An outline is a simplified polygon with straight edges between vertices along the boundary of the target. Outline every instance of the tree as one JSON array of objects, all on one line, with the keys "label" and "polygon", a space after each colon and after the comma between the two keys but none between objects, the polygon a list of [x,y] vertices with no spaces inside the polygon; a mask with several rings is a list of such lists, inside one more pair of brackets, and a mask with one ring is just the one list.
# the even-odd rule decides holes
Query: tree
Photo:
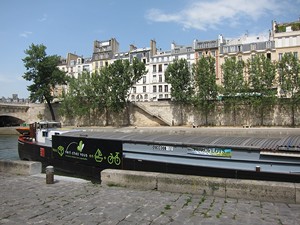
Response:
[{"label": "tree", "polygon": [[237,60],[236,57],[231,57],[233,58],[229,58],[225,59],[225,63],[223,65],[222,63],[223,79],[224,79],[223,84],[223,92],[225,104],[228,104],[229,106],[233,111],[233,116],[234,124],[236,124],[236,114],[238,102],[240,102],[243,100],[244,94],[246,88],[246,84],[244,78],[244,61],[240,60]]},{"label": "tree", "polygon": [[300,99],[300,67],[300,63],[298,59],[291,53],[285,53],[282,58],[278,63],[279,82],[280,93],[280,97],[288,97],[290,101],[291,109],[291,119],[292,121],[291,126],[295,127],[295,108]]},{"label": "tree", "polygon": [[171,64],[169,64],[165,72],[165,78],[167,83],[171,84],[171,92],[172,100],[180,105],[180,111],[181,123],[183,123],[183,105],[185,105],[191,103],[192,99],[193,92],[192,83],[192,78],[190,70],[188,63],[186,59],[178,59],[180,60],[175,59]]},{"label": "tree", "polygon": [[196,63],[193,68],[194,77],[195,81],[196,94],[195,95],[195,105],[203,111],[205,115],[205,124],[207,127],[208,123],[208,114],[210,110],[214,107],[215,100],[218,94],[216,80],[215,64],[215,60],[213,57],[209,56],[210,57],[201,57]]},{"label": "tree", "polygon": [[275,83],[274,83],[276,75],[276,65],[269,59],[264,56],[266,55],[256,55],[256,56],[248,60],[247,65],[248,69],[249,81],[249,93],[250,101],[254,106],[259,108],[261,121],[261,125],[263,125],[264,117],[264,112],[268,107],[272,106],[275,101],[276,97],[276,93],[273,88]]},{"label": "tree", "polygon": [[[129,91],[136,82],[141,79],[142,76],[147,73],[144,63],[135,58],[132,64],[127,60],[118,60],[111,64],[103,68],[97,73],[83,73],[77,78],[72,78],[69,86],[69,90],[65,97],[62,105],[64,109],[61,111],[64,115],[68,115],[66,109],[72,107],[75,116],[91,116],[91,114],[97,116],[98,113],[105,113],[106,120],[104,124],[108,125],[109,113],[121,113],[126,107],[129,124],[129,118],[128,101]],[[69,116],[74,116],[70,114]]]},{"label": "tree", "polygon": [[125,107],[127,114],[128,125],[130,123],[129,112],[128,99],[130,92],[130,90],[136,82],[140,80],[147,72],[146,68],[144,63],[139,60],[138,58],[134,58],[131,65],[129,60],[118,60],[108,66],[108,76],[109,74],[108,80],[109,84],[108,89],[109,89],[108,98],[109,96],[108,102],[108,108],[114,112],[120,113]]},{"label": "tree", "polygon": [[29,85],[27,88],[30,93],[30,100],[33,101],[46,102],[50,110],[51,115],[53,120],[55,121],[55,115],[51,103],[54,97],[52,92],[56,85],[61,85],[66,84],[67,80],[66,73],[58,69],[57,65],[58,66],[60,62],[60,57],[55,55],[47,56],[46,51],[46,46],[42,45],[36,45],[32,44],[25,52],[27,56],[23,59],[24,65],[27,71],[24,73],[23,78],[28,81],[33,81],[33,84]]},{"label": "tree", "polygon": [[60,109],[60,113],[65,116],[73,118],[76,117],[84,117],[88,115],[89,119],[92,112],[97,109],[96,104],[97,106],[97,100],[96,95],[94,91],[94,84],[95,74],[91,74],[87,72],[83,72],[83,73],[78,75],[78,78],[72,77],[70,79],[67,93],[64,94]]}]

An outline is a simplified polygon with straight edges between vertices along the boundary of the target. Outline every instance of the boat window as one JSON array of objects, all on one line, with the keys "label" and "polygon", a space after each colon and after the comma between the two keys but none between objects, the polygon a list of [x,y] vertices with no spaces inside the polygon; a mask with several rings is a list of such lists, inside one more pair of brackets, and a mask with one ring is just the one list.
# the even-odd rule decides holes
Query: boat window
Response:
[{"label": "boat window", "polygon": [[48,132],[47,131],[43,131],[42,134],[43,137],[48,137]]}]

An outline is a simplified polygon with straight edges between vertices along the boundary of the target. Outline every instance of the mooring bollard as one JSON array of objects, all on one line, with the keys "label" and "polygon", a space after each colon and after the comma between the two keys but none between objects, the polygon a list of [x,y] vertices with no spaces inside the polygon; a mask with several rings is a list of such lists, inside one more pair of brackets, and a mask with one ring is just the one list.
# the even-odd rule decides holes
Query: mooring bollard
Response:
[{"label": "mooring bollard", "polygon": [[46,169],[46,184],[53,184],[54,182],[54,167],[52,166],[47,166]]},{"label": "mooring bollard", "polygon": [[256,166],[256,172],[260,172],[260,166]]}]

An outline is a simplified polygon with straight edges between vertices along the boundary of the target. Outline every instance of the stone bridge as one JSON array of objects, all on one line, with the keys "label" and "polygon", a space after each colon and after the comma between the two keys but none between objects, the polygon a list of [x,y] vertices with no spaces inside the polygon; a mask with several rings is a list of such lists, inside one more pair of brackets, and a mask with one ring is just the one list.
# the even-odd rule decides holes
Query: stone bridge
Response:
[{"label": "stone bridge", "polygon": [[45,104],[25,103],[24,104],[18,103],[0,103],[0,127],[3,126],[17,126],[23,123],[30,123],[41,120],[42,119],[48,119],[48,115]]}]

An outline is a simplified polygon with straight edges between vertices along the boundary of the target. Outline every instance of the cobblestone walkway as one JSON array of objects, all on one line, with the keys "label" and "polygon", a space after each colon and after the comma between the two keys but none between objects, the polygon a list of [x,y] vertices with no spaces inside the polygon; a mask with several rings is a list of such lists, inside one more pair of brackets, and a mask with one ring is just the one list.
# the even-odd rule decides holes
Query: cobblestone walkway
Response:
[{"label": "cobblestone walkway", "polygon": [[0,224],[117,224],[121,225],[146,224],[179,224],[220,224],[224,225],[229,224],[257,224],[261,225],[266,224],[273,225],[277,224],[296,225],[300,224],[300,204],[294,204],[272,203],[267,202],[253,201],[237,199],[228,199],[206,196],[172,193],[164,193],[156,191],[145,191],[133,190],[117,187],[105,187],[98,184],[73,182],[74,181],[61,180],[53,184],[47,185],[44,178],[29,176],[22,176],[0,173]]}]

